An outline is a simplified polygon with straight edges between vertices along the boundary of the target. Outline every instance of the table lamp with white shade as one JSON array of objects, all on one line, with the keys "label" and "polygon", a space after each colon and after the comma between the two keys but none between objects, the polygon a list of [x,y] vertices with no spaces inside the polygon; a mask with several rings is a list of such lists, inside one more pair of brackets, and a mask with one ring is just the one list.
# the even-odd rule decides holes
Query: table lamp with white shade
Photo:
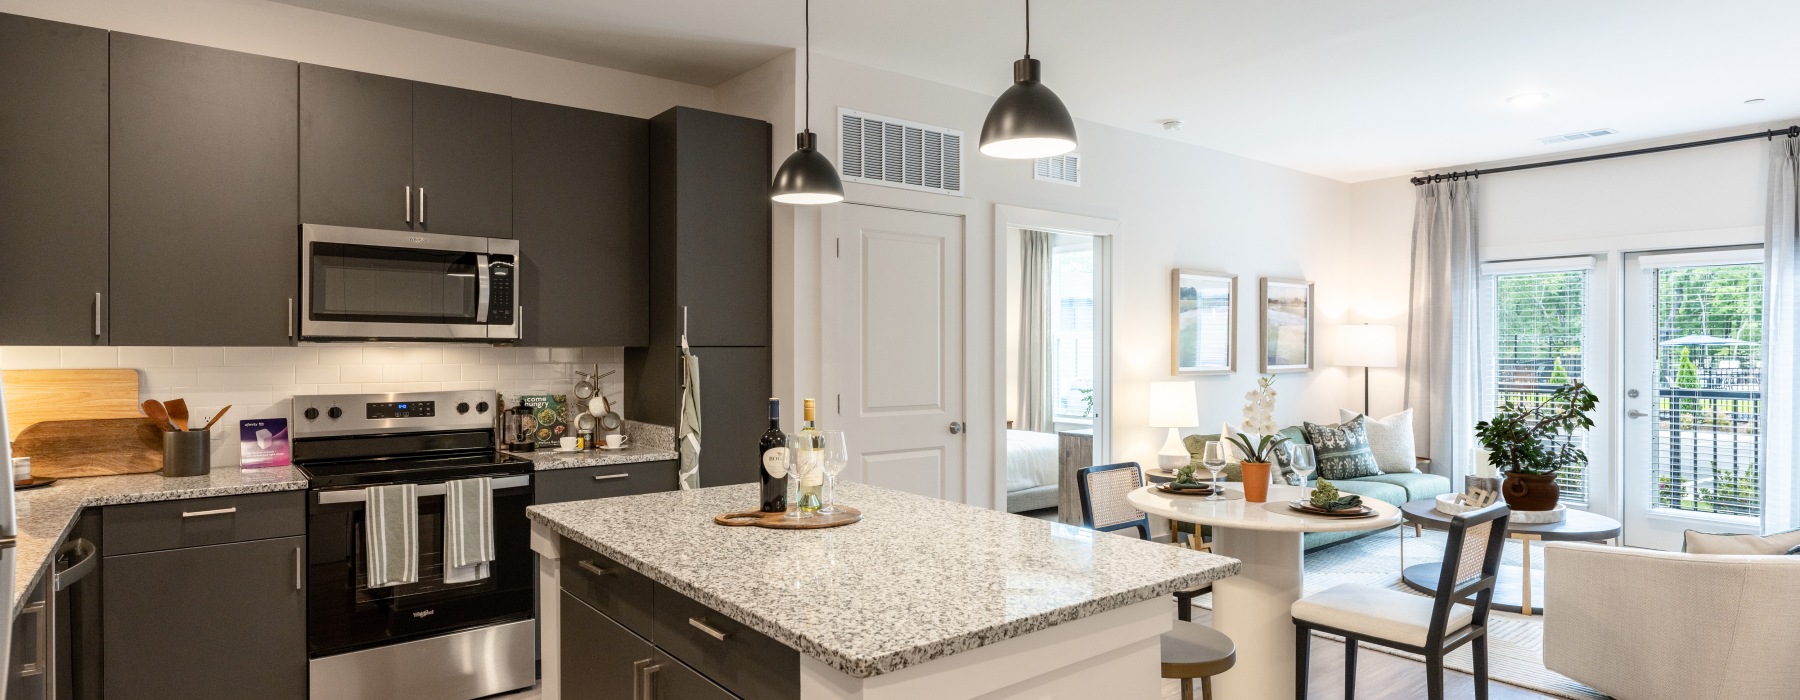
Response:
[{"label": "table lamp with white shade", "polygon": [[1181,439],[1178,429],[1199,426],[1199,421],[1194,381],[1162,381],[1151,383],[1149,420],[1150,428],[1169,428],[1168,439],[1158,452],[1158,463],[1163,469],[1173,471],[1187,465],[1191,460],[1191,456]]},{"label": "table lamp with white shade", "polygon": [[1392,368],[1397,366],[1397,345],[1396,330],[1393,325],[1379,324],[1341,325],[1338,330],[1336,364],[1340,366],[1364,368],[1364,415],[1368,415],[1370,409],[1369,368]]}]

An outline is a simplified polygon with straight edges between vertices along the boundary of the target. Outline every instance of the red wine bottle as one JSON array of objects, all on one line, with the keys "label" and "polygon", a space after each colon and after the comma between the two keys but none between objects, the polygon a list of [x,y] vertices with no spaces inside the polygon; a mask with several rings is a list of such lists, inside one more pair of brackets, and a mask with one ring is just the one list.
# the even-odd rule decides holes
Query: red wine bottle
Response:
[{"label": "red wine bottle", "polygon": [[759,473],[761,490],[761,511],[771,513],[785,512],[787,508],[787,496],[788,488],[786,436],[780,428],[779,409],[779,400],[772,397],[769,401],[769,427],[760,439],[760,451],[762,467]]}]

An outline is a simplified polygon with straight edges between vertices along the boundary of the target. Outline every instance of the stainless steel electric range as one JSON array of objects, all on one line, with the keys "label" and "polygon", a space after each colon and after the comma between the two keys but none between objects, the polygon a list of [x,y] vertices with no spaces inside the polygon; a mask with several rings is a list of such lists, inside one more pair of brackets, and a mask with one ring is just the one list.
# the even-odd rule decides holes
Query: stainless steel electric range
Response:
[{"label": "stainless steel electric range", "polygon": [[[496,450],[496,395],[490,391],[304,396],[294,398],[291,433],[294,461],[311,482],[308,498],[307,617],[311,698],[341,700],[407,697],[456,700],[486,696],[531,686],[535,681],[534,567],[525,512],[532,499],[532,462]],[[377,588],[367,587],[366,487],[401,483],[417,484],[418,582]],[[491,477],[495,555],[485,578],[446,583],[443,561],[444,482],[475,477]]]}]

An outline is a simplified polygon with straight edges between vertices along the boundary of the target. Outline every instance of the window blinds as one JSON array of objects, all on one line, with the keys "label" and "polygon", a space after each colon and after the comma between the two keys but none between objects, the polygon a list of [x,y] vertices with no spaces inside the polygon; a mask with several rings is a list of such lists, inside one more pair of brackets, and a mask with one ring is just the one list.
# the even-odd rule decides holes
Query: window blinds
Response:
[{"label": "window blinds", "polygon": [[[1509,404],[1531,406],[1541,402],[1556,388],[1585,378],[1588,328],[1589,269],[1541,270],[1487,274],[1488,294],[1488,359],[1484,374],[1484,417],[1491,417],[1500,406]],[[1586,505],[1590,496],[1586,468],[1578,465],[1558,472],[1561,500],[1572,505]],[[1585,448],[1589,436],[1583,431],[1564,437]]]}]

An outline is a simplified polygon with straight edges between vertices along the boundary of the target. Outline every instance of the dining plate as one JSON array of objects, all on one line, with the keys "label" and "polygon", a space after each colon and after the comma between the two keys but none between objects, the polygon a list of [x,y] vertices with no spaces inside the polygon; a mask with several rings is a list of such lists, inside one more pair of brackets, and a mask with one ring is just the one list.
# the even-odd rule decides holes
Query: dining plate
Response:
[{"label": "dining plate", "polygon": [[1301,501],[1291,501],[1287,504],[1292,510],[1314,516],[1338,518],[1356,518],[1373,516],[1376,512],[1367,505],[1360,506],[1358,510],[1352,511],[1330,511],[1314,507],[1309,503]]}]

